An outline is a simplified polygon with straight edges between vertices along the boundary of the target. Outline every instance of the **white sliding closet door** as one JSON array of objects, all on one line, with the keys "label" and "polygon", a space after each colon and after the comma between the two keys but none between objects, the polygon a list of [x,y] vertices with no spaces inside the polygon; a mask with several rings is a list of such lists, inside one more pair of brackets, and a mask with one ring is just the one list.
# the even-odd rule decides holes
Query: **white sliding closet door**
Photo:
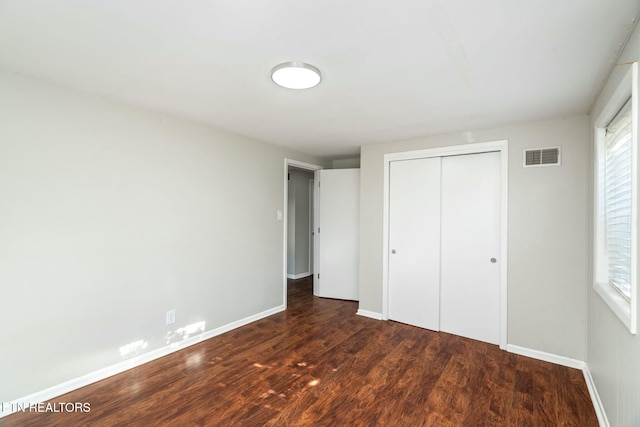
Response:
[{"label": "white sliding closet door", "polygon": [[389,246],[389,319],[439,331],[439,268],[440,246],[440,157],[390,162]]},{"label": "white sliding closet door", "polygon": [[441,243],[440,330],[450,333],[495,344],[499,344],[500,282],[500,218],[501,214],[500,197],[500,152],[485,153],[447,157],[442,157]]},{"label": "white sliding closet door", "polygon": [[433,330],[438,330],[499,345],[500,336],[500,261],[501,187],[501,152],[485,153],[391,161],[389,165],[389,198],[388,315],[389,319]]}]

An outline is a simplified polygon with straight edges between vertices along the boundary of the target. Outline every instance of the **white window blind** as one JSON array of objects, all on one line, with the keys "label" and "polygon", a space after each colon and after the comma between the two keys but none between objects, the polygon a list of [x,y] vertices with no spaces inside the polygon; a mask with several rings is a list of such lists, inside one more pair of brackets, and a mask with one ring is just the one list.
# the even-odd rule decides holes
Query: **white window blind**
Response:
[{"label": "white window blind", "polygon": [[631,100],[628,100],[606,128],[604,147],[604,161],[600,172],[604,193],[604,232],[609,284],[629,301],[631,294],[631,250],[632,162],[632,137]]}]

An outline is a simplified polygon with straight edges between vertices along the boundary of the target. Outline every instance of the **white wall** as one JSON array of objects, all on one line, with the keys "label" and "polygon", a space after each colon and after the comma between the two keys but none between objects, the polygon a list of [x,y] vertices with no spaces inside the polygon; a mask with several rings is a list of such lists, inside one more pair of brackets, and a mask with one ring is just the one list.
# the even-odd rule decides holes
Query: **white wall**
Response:
[{"label": "white wall", "polygon": [[313,178],[313,173],[307,172],[297,171],[295,184],[296,188],[296,252],[295,275],[310,274],[310,229],[310,196],[309,180]]},{"label": "white wall", "polygon": [[[0,329],[0,401],[7,402],[122,361],[120,347],[141,339],[149,343],[144,352],[165,346],[167,332],[203,320],[207,330],[283,305],[283,221],[276,221],[276,211],[284,209],[283,166],[285,157],[323,165],[322,160],[191,122],[89,96],[12,73],[0,72],[0,311],[3,325]],[[177,309],[177,324],[165,327],[165,311]]]},{"label": "white wall", "polygon": [[289,169],[290,180],[288,182],[288,196],[289,200],[288,209],[288,242],[287,271],[288,275],[296,277],[310,273],[310,197],[309,180],[313,179],[313,173],[296,169]]},{"label": "white wall", "polygon": [[[588,257],[589,261],[588,278],[586,285],[588,301],[587,336],[587,349],[586,360],[611,426],[625,426],[640,425],[640,336],[631,334],[609,307],[593,289],[593,197],[594,175],[593,171],[594,151],[594,124],[612,93],[628,70],[628,66],[619,66],[614,69],[590,114],[589,135],[589,193],[590,197],[589,208],[590,214],[588,230],[590,231]],[[640,61],[640,27],[637,27],[618,61],[619,63]]]},{"label": "white wall", "polygon": [[332,169],[337,169],[360,168],[360,157],[353,157],[355,158],[336,159],[332,161]]},{"label": "white wall", "polygon": [[[382,241],[383,219],[383,155],[387,153],[505,139],[509,140],[508,315],[508,343],[584,361],[585,351],[585,265],[587,185],[586,170],[586,142],[587,116],[566,119],[515,125],[495,129],[437,136],[393,143],[364,146],[361,150],[360,285],[360,309],[382,313]],[[522,157],[524,148],[556,146],[562,146],[562,167],[522,168]]]},{"label": "white wall", "polygon": [[287,202],[287,275],[292,278],[295,274],[296,236],[296,211],[295,206],[296,208],[295,184],[291,176],[291,171],[289,171],[289,179],[287,183],[288,189],[287,193],[288,197]]}]

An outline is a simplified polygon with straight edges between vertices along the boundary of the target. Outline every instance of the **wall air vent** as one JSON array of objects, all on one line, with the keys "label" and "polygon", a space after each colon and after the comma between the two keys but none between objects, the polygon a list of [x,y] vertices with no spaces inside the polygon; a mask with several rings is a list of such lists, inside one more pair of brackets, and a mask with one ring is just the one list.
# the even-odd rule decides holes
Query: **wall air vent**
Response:
[{"label": "wall air vent", "polygon": [[553,166],[560,166],[560,147],[550,147],[546,148],[528,149],[524,151],[524,161],[523,166],[526,167]]}]

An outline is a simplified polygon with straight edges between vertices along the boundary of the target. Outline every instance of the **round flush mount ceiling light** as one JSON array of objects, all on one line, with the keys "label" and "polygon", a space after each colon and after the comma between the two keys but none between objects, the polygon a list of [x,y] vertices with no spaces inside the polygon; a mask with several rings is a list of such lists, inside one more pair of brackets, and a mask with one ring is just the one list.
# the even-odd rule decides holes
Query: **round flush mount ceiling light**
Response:
[{"label": "round flush mount ceiling light", "polygon": [[282,87],[292,89],[306,89],[311,88],[319,84],[321,80],[321,75],[320,70],[313,66],[302,62],[287,62],[278,65],[273,68],[271,72],[271,79],[277,84]]}]

